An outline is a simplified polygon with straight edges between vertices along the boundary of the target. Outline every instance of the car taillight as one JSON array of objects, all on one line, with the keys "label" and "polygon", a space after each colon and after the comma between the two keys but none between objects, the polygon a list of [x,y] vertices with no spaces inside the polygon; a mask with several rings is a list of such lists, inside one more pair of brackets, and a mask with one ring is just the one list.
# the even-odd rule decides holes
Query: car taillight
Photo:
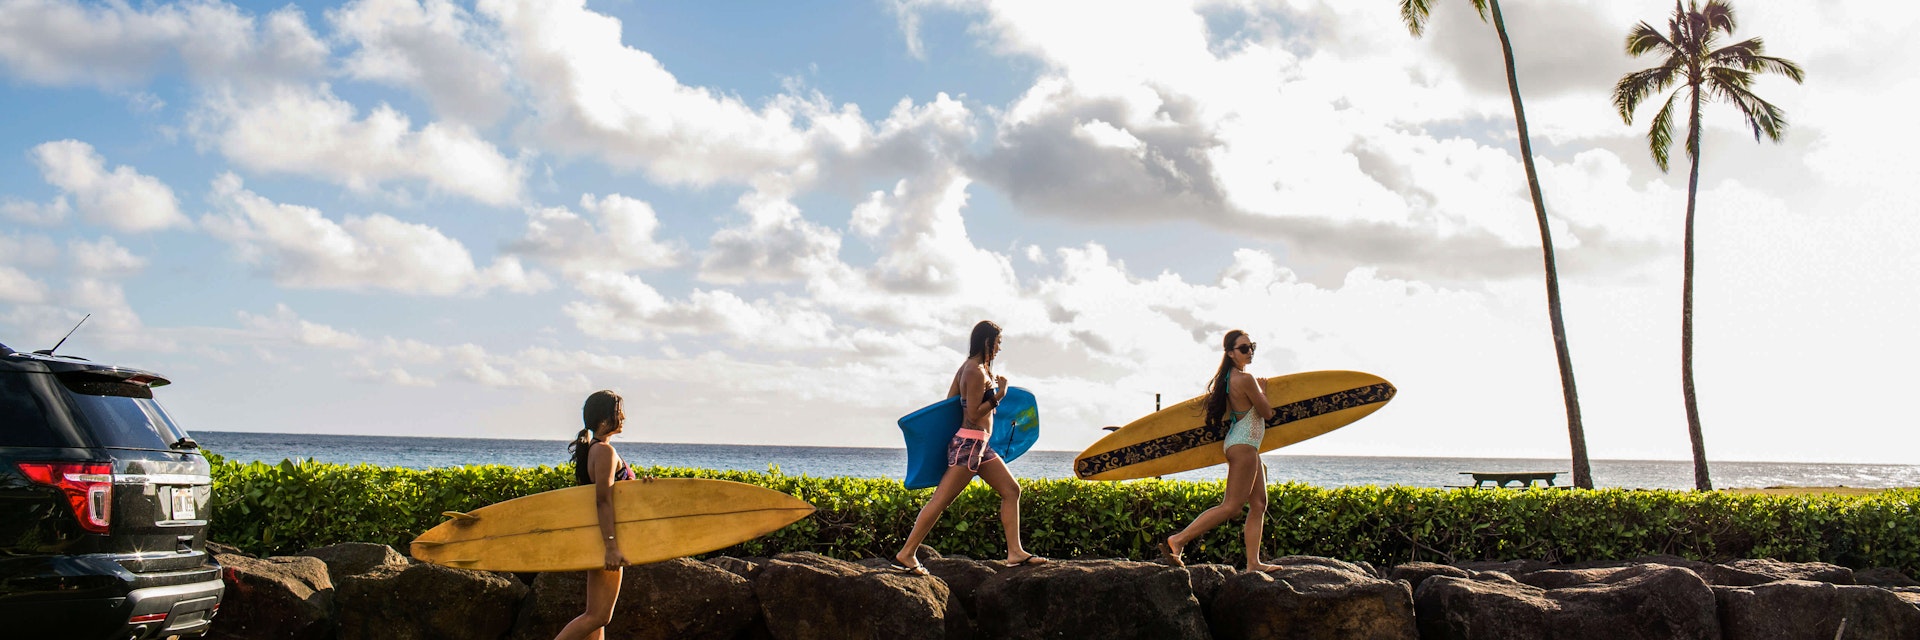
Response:
[{"label": "car taillight", "polygon": [[134,616],[128,620],[130,624],[140,624],[164,621],[169,614],[165,612],[156,613]]},{"label": "car taillight", "polygon": [[27,477],[35,482],[60,488],[65,495],[81,527],[86,531],[104,534],[109,532],[112,478],[110,463],[21,462],[17,465]]}]

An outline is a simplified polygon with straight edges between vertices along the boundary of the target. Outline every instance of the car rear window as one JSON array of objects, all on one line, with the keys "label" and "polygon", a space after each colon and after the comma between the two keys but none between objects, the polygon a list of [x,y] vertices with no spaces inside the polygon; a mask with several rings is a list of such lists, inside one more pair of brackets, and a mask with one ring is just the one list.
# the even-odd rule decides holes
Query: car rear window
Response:
[{"label": "car rear window", "polygon": [[171,445],[186,435],[151,397],[151,391],[144,386],[90,378],[62,376],[63,382],[98,445],[110,448],[169,450]]},{"label": "car rear window", "polygon": [[52,389],[38,388],[47,384],[45,374],[0,373],[0,446],[31,447],[60,447],[69,445],[50,422],[46,402],[47,394]]}]

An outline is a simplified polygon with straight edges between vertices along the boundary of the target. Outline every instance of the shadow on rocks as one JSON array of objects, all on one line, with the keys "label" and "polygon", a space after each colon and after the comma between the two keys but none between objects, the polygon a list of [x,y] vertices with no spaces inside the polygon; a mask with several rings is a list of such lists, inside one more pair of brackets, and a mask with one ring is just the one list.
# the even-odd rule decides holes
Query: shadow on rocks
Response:
[{"label": "shadow on rocks", "polygon": [[[744,578],[712,564],[681,558],[624,568],[619,596],[605,633],[607,638],[716,640],[733,639],[756,624],[760,614],[751,584]],[[547,640],[585,610],[585,572],[539,573],[512,629],[513,640]]]},{"label": "shadow on rocks", "polygon": [[338,640],[449,640],[475,638],[496,639],[506,635],[529,588],[510,574],[463,570],[425,563],[407,565],[386,565],[364,573],[342,576],[336,588]]},{"label": "shadow on rocks", "polygon": [[937,577],[912,575],[859,565],[810,553],[792,553],[775,556],[760,566],[752,585],[758,597],[768,633],[779,640],[884,639],[944,638],[949,630],[950,592],[946,584]]},{"label": "shadow on rocks", "polygon": [[1405,581],[1380,579],[1357,567],[1346,570],[1335,564],[1318,562],[1307,564],[1291,564],[1270,572],[1238,574],[1226,580],[1213,601],[1209,620],[1215,637],[1223,639],[1375,639],[1416,640],[1418,634],[1411,588]]},{"label": "shadow on rocks", "polygon": [[1202,639],[1210,637],[1198,600],[1193,594],[1188,571],[1151,563],[1124,561],[1057,561],[1046,564],[1002,570],[979,587],[977,594],[979,629],[983,637],[1019,639],[1061,638],[1144,639]]},{"label": "shadow on rocks", "polygon": [[1557,640],[1712,640],[1720,637],[1714,594],[1699,576],[1686,569],[1656,565],[1641,565],[1609,573],[1601,582],[1551,590],[1523,584],[1497,572],[1479,573],[1472,580],[1438,575],[1425,580],[1415,595],[1420,637],[1432,640],[1492,640],[1550,638]]}]

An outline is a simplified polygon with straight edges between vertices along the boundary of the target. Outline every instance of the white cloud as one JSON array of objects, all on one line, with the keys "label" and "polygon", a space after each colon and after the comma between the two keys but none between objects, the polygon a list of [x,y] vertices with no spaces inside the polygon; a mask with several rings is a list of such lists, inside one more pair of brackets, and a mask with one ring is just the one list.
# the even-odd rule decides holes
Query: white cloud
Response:
[{"label": "white cloud", "polygon": [[231,4],[211,2],[198,2],[186,5],[183,12],[191,30],[182,35],[177,45],[190,73],[203,85],[260,87],[311,80],[326,74],[330,50],[310,28],[303,13],[292,5],[283,6],[261,20]]},{"label": "white cloud", "polygon": [[789,282],[832,271],[842,266],[838,258],[841,239],[838,233],[803,217],[799,208],[788,199],[789,187],[763,185],[740,197],[737,208],[747,214],[748,220],[743,224],[718,230],[709,240],[709,249],[700,266],[699,277],[708,282],[727,284],[755,282]]},{"label": "white cloud", "polygon": [[0,265],[0,302],[19,304],[38,304],[44,302],[48,296],[47,286],[19,269],[9,266]]},{"label": "white cloud", "polygon": [[388,337],[383,339],[374,351],[381,359],[398,361],[410,364],[427,364],[440,362],[446,356],[443,348],[412,339],[397,339]]},{"label": "white cloud", "polygon": [[[1425,40],[1410,37],[1395,11],[1344,3],[1293,3],[1277,8],[1226,5],[980,2],[975,33],[997,51],[1046,65],[1031,88],[997,115],[993,144],[984,154],[964,160],[967,173],[1008,196],[1024,213],[1065,217],[1096,224],[1172,220],[1198,222],[1226,232],[1285,242],[1294,258],[1335,274],[1360,265],[1385,265],[1395,276],[1450,279],[1536,277],[1539,235],[1505,118],[1510,118],[1502,73],[1498,93],[1475,94],[1452,60],[1432,53],[1434,47],[1472,48],[1495,40],[1466,6],[1441,6]],[[1629,266],[1655,249],[1608,217],[1588,217],[1573,225],[1555,205],[1559,188],[1639,201],[1658,194],[1615,182],[1604,189],[1585,172],[1563,171],[1558,175],[1578,181],[1549,188],[1549,211],[1561,252],[1591,254],[1575,262],[1600,271]],[[1603,77],[1620,56],[1590,61],[1602,30],[1591,26],[1576,38],[1585,53],[1577,78]],[[1543,95],[1592,98],[1604,117],[1606,86],[1580,92],[1581,83],[1558,80]],[[1527,19],[1546,22],[1528,42],[1547,42],[1566,19],[1527,11]],[[853,229],[864,234],[878,221],[872,209],[860,211]],[[1102,29],[1083,29],[1089,12],[1102,15]],[[1579,16],[1606,9],[1581,3]],[[1428,131],[1469,130],[1466,137]]]},{"label": "white cloud", "polygon": [[323,73],[328,51],[307,26],[303,15],[290,5],[268,15],[263,24],[255,17],[225,2],[202,1],[138,8],[123,2],[90,5],[65,0],[0,0],[0,63],[17,76],[31,82],[60,85],[89,84],[104,87],[122,87],[140,84],[179,61],[196,77],[228,83],[250,84],[297,78],[311,78]]},{"label": "white cloud", "polygon": [[446,0],[356,0],[326,14],[340,35],[360,46],[344,62],[344,71],[351,77],[419,90],[433,105],[436,111],[453,119],[483,125],[495,122],[508,112],[514,101],[507,91],[507,70],[486,41],[492,34],[476,25],[467,10]]},{"label": "white cloud", "polygon": [[43,204],[8,198],[0,202],[0,216],[24,224],[36,226],[53,226],[61,222],[72,210],[66,197],[61,196],[48,203]]},{"label": "white cloud", "polygon": [[0,324],[10,325],[19,343],[51,346],[86,318],[84,324],[61,349],[60,353],[88,353],[101,347],[149,351],[173,351],[179,344],[165,335],[146,326],[128,302],[123,288],[119,283],[90,277],[75,277],[48,289],[39,302],[19,301],[10,312],[0,313]]},{"label": "white cloud", "polygon": [[650,341],[670,335],[717,335],[736,345],[786,351],[845,347],[832,318],[803,300],[779,296],[772,299],[749,302],[726,290],[694,290],[685,301],[671,301],[637,276],[595,271],[576,277],[575,285],[589,300],[567,304],[564,311],[585,334],[601,338],[630,341]]},{"label": "white cloud", "polygon": [[[1013,269],[1006,257],[976,248],[967,235],[962,212],[966,204],[969,181],[955,167],[944,171],[897,182],[891,193],[875,193],[862,205],[869,220],[886,220],[895,230],[888,249],[873,266],[873,278],[888,292],[919,294],[978,294],[1014,290],[1015,281]],[[856,209],[856,224],[863,214]]]},{"label": "white cloud", "polygon": [[[131,167],[123,165],[107,171],[104,158],[87,143],[69,139],[44,143],[34,148],[33,154],[45,180],[73,197],[79,214],[89,222],[128,232],[150,231],[191,224],[182,213],[172,190],[158,179],[141,174]],[[62,199],[52,206],[57,211],[65,205]]]},{"label": "white cloud", "polygon": [[[741,182],[766,172],[791,170],[812,160],[816,147],[849,147],[865,128],[854,106],[836,110],[817,99],[781,95],[755,110],[740,98],[682,84],[652,54],[623,45],[620,20],[586,9],[583,0],[481,0],[478,11],[500,23],[516,76],[527,84],[532,96],[538,134],[546,146],[571,153],[593,155],[614,166],[643,168],[657,180],[668,183],[703,185],[721,181]],[[802,129],[800,120],[812,120],[812,126]]]},{"label": "white cloud", "polygon": [[247,329],[270,340],[297,344],[302,346],[354,350],[362,348],[367,342],[356,335],[300,318],[287,304],[277,304],[271,315],[257,315],[242,311],[237,312],[242,325]]},{"label": "white cloud", "polygon": [[142,80],[152,73],[179,38],[189,31],[189,25],[177,11],[142,13],[122,4],[90,7],[59,0],[0,0],[0,59],[12,74],[29,81],[50,84],[75,84],[126,85]]},{"label": "white cloud", "polygon": [[383,290],[413,294],[450,295],[482,292],[497,288],[522,293],[543,290],[551,285],[543,274],[527,271],[515,257],[501,257],[485,269],[477,268],[466,247],[431,227],[409,223],[381,214],[348,218],[338,224],[311,207],[277,203],[245,189],[239,177],[227,173],[214,181],[212,199],[219,211],[201,218],[208,232],[232,245],[242,260],[270,274],[278,284],[286,287],[353,290]]},{"label": "white cloud", "polygon": [[592,216],[591,220],[564,207],[529,209],[527,231],[523,237],[506,245],[509,251],[554,265],[569,273],[596,271],[622,272],[678,266],[685,250],[677,243],[664,242],[655,237],[660,229],[658,216],[647,202],[616,194],[598,198],[586,193],[580,200],[580,207]]},{"label": "white cloud", "polygon": [[[20,75],[39,82],[129,85],[143,82],[177,57],[197,89],[197,105],[190,114],[189,130],[244,169],[317,177],[360,191],[375,191],[395,181],[421,181],[431,190],[496,206],[519,203],[526,169],[508,158],[469,125],[458,122],[430,122],[416,129],[407,114],[383,104],[364,114],[325,84],[331,52],[293,5],[257,17],[225,2],[204,1],[139,10],[118,3],[105,7],[82,7],[76,3],[9,0],[0,27],[21,37],[0,38],[0,61],[10,61]],[[468,122],[491,123],[510,101],[503,90],[504,72],[481,53],[462,47],[467,27],[463,11],[441,1],[426,7],[366,2],[334,13],[337,28],[362,47],[346,60],[347,74],[360,79],[421,84],[440,109]]]},{"label": "white cloud", "polygon": [[517,387],[541,390],[552,390],[564,388],[581,388],[587,385],[586,377],[576,372],[550,372],[513,363],[507,359],[491,358],[484,349],[476,345],[465,344],[449,349],[449,357],[454,363],[456,377],[487,386],[500,387]]},{"label": "white cloud", "polygon": [[429,388],[438,386],[436,381],[432,378],[419,376],[399,367],[371,367],[362,371],[358,379],[375,383],[385,386],[393,386],[423,388]]},{"label": "white cloud", "polygon": [[39,268],[47,268],[57,264],[60,252],[53,240],[47,236],[26,234],[16,235],[0,232],[0,265],[15,265]]},{"label": "white cloud", "polygon": [[148,260],[134,255],[110,237],[102,237],[95,242],[87,242],[76,238],[68,242],[69,261],[75,272],[86,276],[105,277],[123,277],[137,273],[148,264]]},{"label": "white cloud", "polygon": [[355,106],[339,98],[324,85],[315,89],[280,86],[254,93],[220,92],[209,97],[192,128],[236,165],[255,171],[286,173],[326,179],[360,192],[374,191],[393,181],[422,181],[434,192],[467,198],[485,204],[503,206],[520,202],[526,169],[520,162],[508,159],[469,125],[433,121],[416,131],[409,116],[383,104],[362,117]]}]

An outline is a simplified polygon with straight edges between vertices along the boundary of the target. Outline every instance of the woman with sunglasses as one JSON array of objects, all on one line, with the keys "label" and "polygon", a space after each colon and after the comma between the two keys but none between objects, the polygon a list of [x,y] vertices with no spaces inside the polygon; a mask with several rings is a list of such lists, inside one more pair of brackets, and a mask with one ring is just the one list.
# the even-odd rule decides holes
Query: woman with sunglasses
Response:
[{"label": "woman with sunglasses", "polygon": [[1243,330],[1228,331],[1223,340],[1224,351],[1221,363],[1209,386],[1205,422],[1210,425],[1224,424],[1228,427],[1223,445],[1228,463],[1228,474],[1222,503],[1203,512],[1189,526],[1165,540],[1161,550],[1175,566],[1184,566],[1182,552],[1187,543],[1238,514],[1243,507],[1249,507],[1245,528],[1246,571],[1267,571],[1278,567],[1261,562],[1260,551],[1267,503],[1266,468],[1258,454],[1266,423],[1275,412],[1266,402],[1266,394],[1259,380],[1245,370],[1255,357],[1256,345]]},{"label": "woman with sunglasses", "polygon": [[987,444],[994,420],[994,410],[1009,390],[1006,377],[993,375],[991,365],[1001,346],[1001,328],[993,322],[984,320],[974,325],[969,342],[969,355],[955,374],[947,397],[961,396],[962,426],[948,446],[949,466],[928,502],[919,513],[905,545],[893,558],[893,570],[925,576],[928,572],[917,558],[918,548],[945,510],[977,474],[1001,496],[1000,515],[1007,542],[1006,565],[1019,566],[1048,562],[1045,558],[1026,552],[1021,542],[1019,519],[1020,488],[1003,461]]}]

